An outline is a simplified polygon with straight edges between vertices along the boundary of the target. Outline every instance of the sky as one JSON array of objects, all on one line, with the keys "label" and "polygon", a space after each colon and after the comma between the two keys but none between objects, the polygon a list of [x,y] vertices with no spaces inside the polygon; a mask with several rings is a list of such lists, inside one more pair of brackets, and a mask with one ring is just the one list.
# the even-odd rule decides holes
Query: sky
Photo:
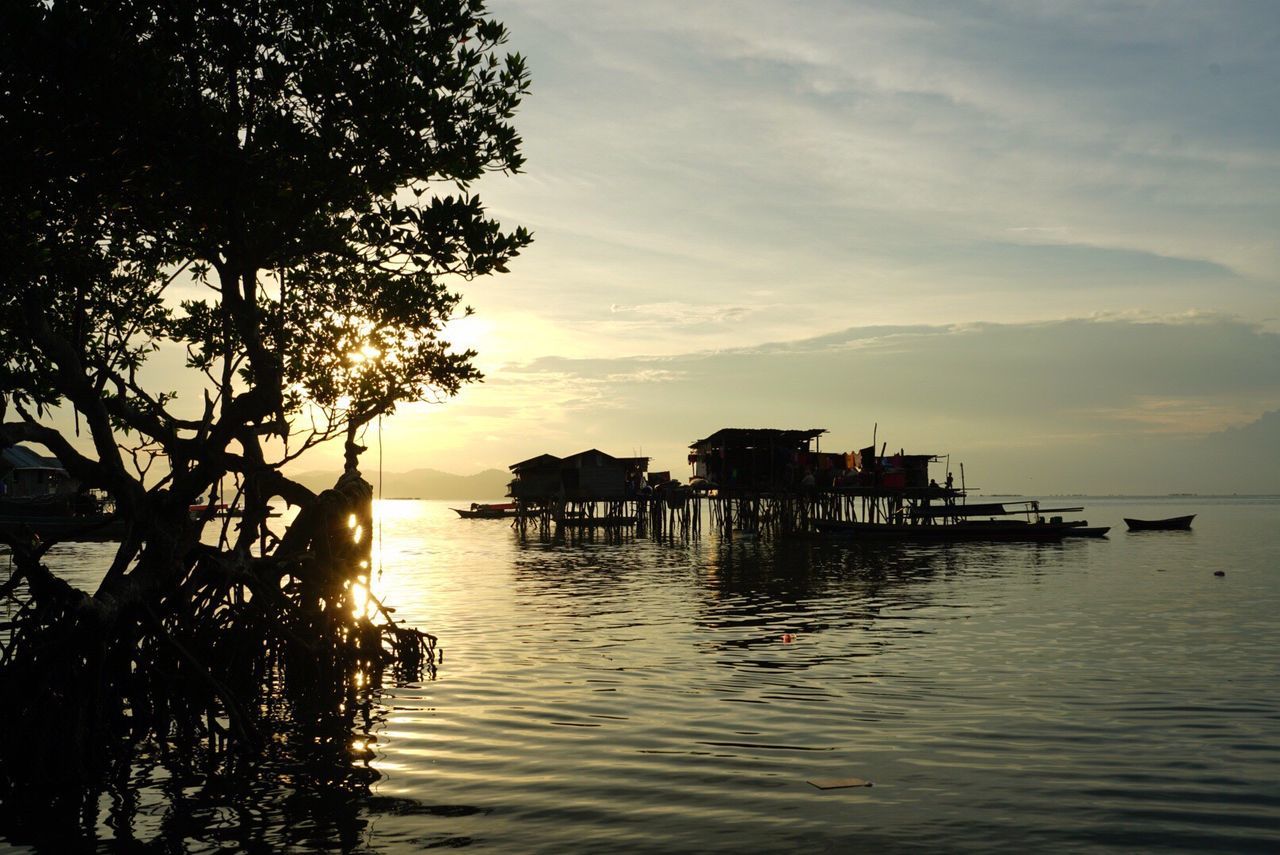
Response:
[{"label": "sky", "polygon": [[[490,0],[489,9],[511,31],[510,48],[527,57],[533,87],[515,119],[528,161],[522,175],[486,177],[475,189],[501,223],[530,227],[535,240],[505,275],[469,283],[462,291],[476,314],[451,328],[456,343],[477,348],[487,381],[442,404],[405,405],[382,429],[387,469],[431,467],[463,475],[547,452],[564,456],[593,446],[617,455],[650,454],[654,467],[687,476],[686,446],[722,427],[827,428],[823,449],[852,450],[877,437],[911,452],[948,454],[967,462],[970,481],[990,490],[1056,492],[1280,492],[1280,37],[1280,4],[1272,2],[933,2]],[[339,459],[336,448],[304,462],[313,469]]]}]

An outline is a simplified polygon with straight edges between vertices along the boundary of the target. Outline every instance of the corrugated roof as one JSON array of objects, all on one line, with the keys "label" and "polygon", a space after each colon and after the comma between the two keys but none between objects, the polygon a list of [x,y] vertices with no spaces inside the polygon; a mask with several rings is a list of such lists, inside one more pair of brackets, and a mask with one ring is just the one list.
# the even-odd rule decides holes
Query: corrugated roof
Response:
[{"label": "corrugated roof", "polygon": [[0,458],[7,468],[24,469],[56,469],[65,471],[63,466],[56,458],[43,456],[24,446],[15,445],[0,449]]},{"label": "corrugated roof", "polygon": [[508,468],[512,471],[516,471],[534,466],[548,465],[561,462],[561,458],[555,456],[550,454],[542,454],[532,458],[512,464]]},{"label": "corrugated roof", "polygon": [[619,462],[623,463],[625,465],[642,465],[647,467],[652,458],[647,456],[640,457],[623,457],[617,458]]},{"label": "corrugated roof", "polygon": [[759,429],[737,428],[723,428],[703,439],[691,443],[690,448],[696,448],[705,444],[757,445],[806,442],[826,433],[826,429],[812,428],[805,430],[763,428]]},{"label": "corrugated roof", "polygon": [[647,464],[651,457],[616,457],[600,450],[592,448],[562,458],[549,454],[543,454],[511,465],[507,468],[514,472],[531,468],[548,467],[558,464],[570,465],[574,461],[592,455],[596,455],[612,462],[616,462],[624,465]]},{"label": "corrugated roof", "polygon": [[597,455],[611,461],[617,461],[618,459],[606,453],[594,448],[591,448],[563,458],[565,463],[593,455]]}]

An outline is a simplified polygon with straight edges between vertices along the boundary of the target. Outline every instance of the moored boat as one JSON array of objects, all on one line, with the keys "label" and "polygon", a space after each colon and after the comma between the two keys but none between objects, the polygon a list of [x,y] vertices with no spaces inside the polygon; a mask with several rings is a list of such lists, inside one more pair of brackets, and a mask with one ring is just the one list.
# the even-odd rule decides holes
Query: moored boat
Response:
[{"label": "moored boat", "polygon": [[219,502],[211,502],[202,504],[193,504],[189,506],[188,512],[192,520],[198,520],[202,518],[207,518],[215,516],[230,516],[230,510],[227,504]]},{"label": "moored boat", "polygon": [[1068,537],[1104,537],[1110,527],[1090,527],[1085,520],[1067,520],[1056,514],[1082,512],[1082,507],[1043,508],[1040,501],[1035,499],[967,504],[962,491],[939,487],[933,481],[926,489],[872,490],[863,508],[871,511],[861,522],[854,519],[812,519],[810,524],[821,536],[860,540],[945,543],[960,542],[1053,542]]},{"label": "moored boat", "polygon": [[487,504],[472,503],[469,509],[451,508],[462,519],[485,519],[508,518],[517,516],[519,512],[516,503]]},{"label": "moored boat", "polygon": [[1068,537],[1089,537],[1098,538],[1105,537],[1110,530],[1110,526],[1099,526],[1093,527],[1085,525],[1076,525],[1068,528],[1064,535]]},{"label": "moored boat", "polygon": [[1129,531],[1164,530],[1187,530],[1191,528],[1191,523],[1196,514],[1156,520],[1147,520],[1128,518],[1123,518]]},{"label": "moored boat", "polygon": [[1072,520],[1063,522],[1060,517],[1054,517],[1050,522],[1061,522],[1069,528],[1065,536],[1072,537],[1089,537],[1098,538],[1105,537],[1110,530],[1110,526],[1089,526],[1088,522],[1084,520]]}]

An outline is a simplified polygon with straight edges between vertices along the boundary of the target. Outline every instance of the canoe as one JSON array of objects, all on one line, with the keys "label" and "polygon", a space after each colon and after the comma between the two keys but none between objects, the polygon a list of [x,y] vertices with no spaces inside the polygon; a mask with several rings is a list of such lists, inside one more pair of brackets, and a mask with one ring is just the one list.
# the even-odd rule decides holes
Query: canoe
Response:
[{"label": "canoe", "polygon": [[473,503],[469,509],[450,508],[462,519],[488,519],[511,518],[516,516],[520,513],[514,503],[494,504],[483,504]]},{"label": "canoe", "polygon": [[462,519],[488,519],[507,518],[516,516],[516,511],[492,510],[471,510],[452,508]]},{"label": "canoe", "polygon": [[1195,514],[1177,517],[1157,520],[1147,520],[1124,518],[1129,531],[1158,530],[1189,530]]}]

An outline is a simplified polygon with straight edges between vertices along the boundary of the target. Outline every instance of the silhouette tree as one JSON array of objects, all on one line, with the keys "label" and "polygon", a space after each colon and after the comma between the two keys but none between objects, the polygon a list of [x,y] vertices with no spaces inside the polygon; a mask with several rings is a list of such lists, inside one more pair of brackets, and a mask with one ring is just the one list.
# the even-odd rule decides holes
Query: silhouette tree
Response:
[{"label": "silhouette tree", "polygon": [[[108,734],[126,727],[137,736],[175,733],[252,746],[260,736],[259,698],[267,676],[301,668],[338,703],[387,661],[430,664],[432,637],[395,624],[379,603],[366,603],[371,492],[356,470],[363,428],[404,401],[444,398],[478,376],[471,350],[455,351],[443,337],[445,323],[461,311],[459,283],[504,269],[531,239],[523,227],[503,232],[470,188],[484,173],[521,169],[520,139],[509,121],[529,85],[522,57],[497,53],[507,34],[477,0],[171,0],[9,0],[0,9],[0,135],[6,149],[0,176],[0,446],[31,442],[50,450],[82,485],[109,493],[123,526],[122,541],[95,592],[73,590],[41,563],[47,544],[12,536],[16,572],[0,593],[19,602],[0,666],[0,784],[92,773]],[[320,497],[281,474],[281,466],[330,438],[346,442],[346,474]],[[213,545],[200,542],[208,520],[189,511],[224,480],[233,485],[244,516]],[[278,537],[266,524],[275,497],[303,508],[287,533]],[[189,379],[155,384],[183,364]]]}]

